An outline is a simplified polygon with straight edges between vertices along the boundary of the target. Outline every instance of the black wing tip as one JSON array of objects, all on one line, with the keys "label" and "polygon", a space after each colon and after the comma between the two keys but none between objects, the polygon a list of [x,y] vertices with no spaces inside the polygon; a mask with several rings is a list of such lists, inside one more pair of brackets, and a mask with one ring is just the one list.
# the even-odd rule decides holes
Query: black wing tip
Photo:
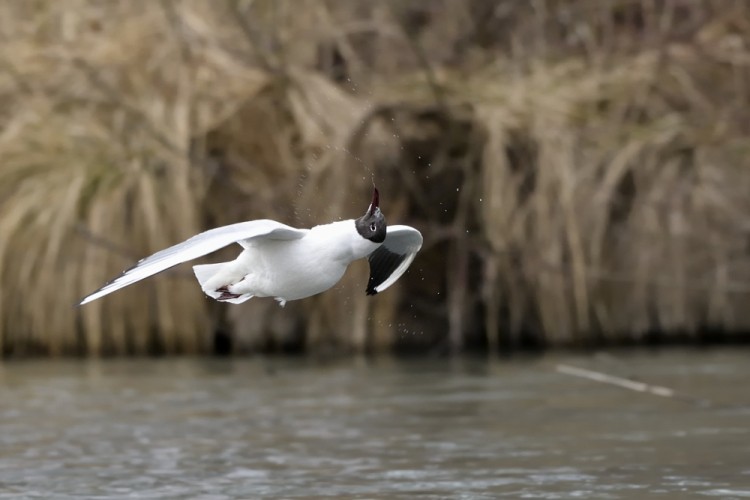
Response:
[{"label": "black wing tip", "polygon": [[379,292],[375,289],[389,279],[393,273],[398,267],[408,256],[407,254],[402,254],[394,252],[382,245],[370,254],[368,258],[370,265],[370,276],[366,292],[369,295],[374,295]]}]

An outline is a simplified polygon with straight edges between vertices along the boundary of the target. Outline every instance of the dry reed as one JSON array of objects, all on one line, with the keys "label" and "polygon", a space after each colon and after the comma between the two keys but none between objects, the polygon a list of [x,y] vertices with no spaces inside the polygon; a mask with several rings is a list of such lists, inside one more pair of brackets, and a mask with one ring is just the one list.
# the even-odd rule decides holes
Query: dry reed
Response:
[{"label": "dry reed", "polygon": [[[93,0],[30,2],[18,0],[0,4],[0,342],[3,354],[122,354],[208,352],[213,331],[231,331],[234,351],[287,349],[377,351],[404,348],[459,350],[473,344],[488,347],[637,340],[658,331],[667,336],[696,335],[706,328],[742,333],[750,327],[748,236],[747,116],[750,6],[742,2],[661,0],[501,2],[227,1],[98,2]],[[297,226],[358,215],[372,177],[382,186],[388,220],[415,224],[426,236],[425,248],[407,276],[387,293],[370,300],[362,292],[368,270],[359,262],[333,291],[280,309],[270,301],[252,301],[240,307],[218,306],[201,296],[187,265],[77,310],[70,305],[138,258],[210,226],[268,216]],[[340,189],[342,178],[355,189]],[[213,259],[232,258],[228,250]]]}]

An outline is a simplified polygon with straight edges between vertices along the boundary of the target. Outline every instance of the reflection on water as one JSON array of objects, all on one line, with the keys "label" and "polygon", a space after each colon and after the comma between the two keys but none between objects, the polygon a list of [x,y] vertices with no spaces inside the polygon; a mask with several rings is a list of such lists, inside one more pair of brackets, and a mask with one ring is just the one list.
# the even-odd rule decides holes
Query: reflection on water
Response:
[{"label": "reflection on water", "polygon": [[[200,498],[209,499],[274,497],[405,498],[559,498],[683,498],[687,497],[750,498],[750,364],[744,351],[673,352],[489,362],[470,360],[317,362],[281,360],[157,360],[88,362],[8,362],[0,365],[0,498]],[[559,362],[631,376],[711,401],[704,404],[643,394],[556,373],[553,367]]]}]

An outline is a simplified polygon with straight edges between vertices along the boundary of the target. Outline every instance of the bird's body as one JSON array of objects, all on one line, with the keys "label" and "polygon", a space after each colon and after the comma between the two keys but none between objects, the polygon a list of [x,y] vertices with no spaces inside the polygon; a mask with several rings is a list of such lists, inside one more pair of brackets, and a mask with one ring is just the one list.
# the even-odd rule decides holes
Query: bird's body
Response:
[{"label": "bird's body", "polygon": [[351,262],[368,256],[371,271],[366,294],[372,295],[386,289],[403,274],[421,247],[422,237],[417,230],[407,226],[387,226],[378,206],[378,195],[376,189],[370,207],[364,217],[315,226],[311,229],[298,229],[267,219],[239,223],[207,231],[143,259],[116,279],[82,300],[82,305],[183,262],[202,256],[234,243],[240,244],[244,249],[235,260],[222,263],[198,265],[192,267],[204,293],[216,300],[238,304],[254,297],[274,297],[282,306],[288,301],[308,297],[329,289],[340,280]]},{"label": "bird's body", "polygon": [[352,238],[354,227],[353,219],[313,227],[298,239],[285,240],[258,238],[243,245],[244,250],[235,260],[225,264],[202,283],[199,275],[202,267],[195,265],[194,269],[204,291],[209,295],[216,294],[216,299],[221,295],[214,290],[225,287],[229,295],[239,295],[239,297],[224,299],[229,302],[240,303],[252,297],[274,297],[281,303],[308,297],[329,289],[340,280],[351,262],[366,257],[381,245],[362,238]]}]

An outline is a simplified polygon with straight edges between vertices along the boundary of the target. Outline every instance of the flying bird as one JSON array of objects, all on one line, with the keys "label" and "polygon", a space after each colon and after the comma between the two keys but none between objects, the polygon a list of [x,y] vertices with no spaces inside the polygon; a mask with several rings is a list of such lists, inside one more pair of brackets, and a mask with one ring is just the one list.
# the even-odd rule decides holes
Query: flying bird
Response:
[{"label": "flying bird", "polygon": [[299,229],[268,219],[241,222],[208,230],[141,260],[118,277],[81,300],[79,306],[90,302],[177,265],[206,255],[235,243],[244,249],[234,261],[193,266],[194,273],[204,293],[218,301],[239,304],[253,297],[273,297],[283,306],[289,301],[316,295],[334,286],[342,277],[351,262],[368,257],[370,274],[366,289],[366,295],[374,295],[392,285],[407,269],[420,249],[423,241],[421,233],[412,227],[401,225],[388,226],[379,206],[379,191],[374,187],[371,203],[362,217],[319,225],[309,229]]}]

